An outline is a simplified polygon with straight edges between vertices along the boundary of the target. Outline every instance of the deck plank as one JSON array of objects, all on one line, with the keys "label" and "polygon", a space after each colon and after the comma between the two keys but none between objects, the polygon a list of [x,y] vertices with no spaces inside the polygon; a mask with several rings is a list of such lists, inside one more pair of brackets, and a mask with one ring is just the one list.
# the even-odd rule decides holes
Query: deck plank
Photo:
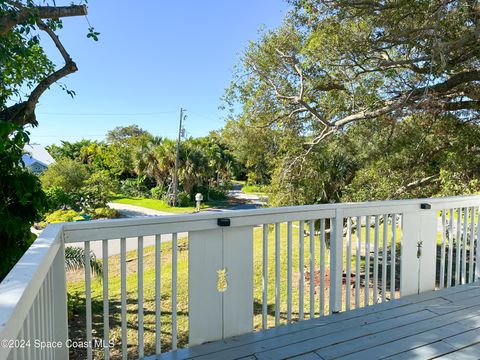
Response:
[{"label": "deck plank", "polygon": [[[338,358],[344,360],[382,358],[395,355],[415,349],[429,346],[431,344],[452,336],[458,336],[472,329],[469,325],[457,323],[453,323],[447,325],[407,337],[396,340],[392,342],[384,343],[378,346],[371,348],[342,357]],[[477,326],[480,326],[480,316],[476,320]],[[456,349],[449,344],[451,348]]]},{"label": "deck plank", "polygon": [[[393,301],[348,312],[305,321],[290,325],[235,337],[174,352],[165,353],[158,357],[151,357],[147,359],[222,359],[280,359],[284,358],[307,359],[331,359],[359,352],[361,356],[365,350],[365,358],[373,359],[371,350],[378,346],[378,350],[391,348],[382,357],[391,356],[396,359],[406,359],[410,354],[418,358],[429,358],[457,350],[463,344],[469,344],[477,339],[472,328],[480,326],[480,283],[474,283],[406,297]],[[452,342],[438,341],[447,338]],[[417,341],[416,345],[408,342]]]},{"label": "deck plank", "polygon": [[480,344],[475,344],[456,351],[445,355],[440,357],[435,358],[435,359],[442,360],[478,360],[480,357]]}]

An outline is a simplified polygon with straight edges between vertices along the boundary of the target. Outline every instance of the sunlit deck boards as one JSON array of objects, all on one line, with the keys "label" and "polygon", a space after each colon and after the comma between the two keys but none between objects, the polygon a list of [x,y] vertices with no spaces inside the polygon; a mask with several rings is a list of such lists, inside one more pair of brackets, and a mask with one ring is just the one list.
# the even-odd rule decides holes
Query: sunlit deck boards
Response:
[{"label": "sunlit deck boards", "polygon": [[306,320],[296,324],[244,335],[175,352],[162,354],[159,359],[206,359],[210,360],[243,359],[309,359],[377,359],[381,358],[398,359],[428,359],[432,358],[451,359],[480,359],[480,282],[433,292],[429,292],[378,305],[313,320]]}]

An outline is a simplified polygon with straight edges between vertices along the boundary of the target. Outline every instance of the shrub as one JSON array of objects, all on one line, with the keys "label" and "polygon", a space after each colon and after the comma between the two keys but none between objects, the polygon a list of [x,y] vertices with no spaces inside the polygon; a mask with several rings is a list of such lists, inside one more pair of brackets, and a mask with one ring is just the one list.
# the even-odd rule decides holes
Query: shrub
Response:
[{"label": "shrub", "polygon": [[144,177],[140,177],[138,178],[129,178],[121,182],[121,190],[122,194],[128,197],[147,197],[148,195],[148,191],[146,186],[144,183],[145,178]]},{"label": "shrub", "polygon": [[222,200],[226,199],[226,192],[223,187],[216,187],[197,186],[194,190],[194,194],[191,195],[194,197],[195,193],[202,193],[204,198],[204,201],[217,200]]},{"label": "shrub", "polygon": [[80,216],[81,215],[77,212],[73,210],[57,210],[45,216],[45,222],[48,223],[53,223],[68,222],[76,220],[84,220],[84,218]]},{"label": "shrub", "polygon": [[48,205],[50,210],[55,210],[69,208],[75,210],[79,210],[80,201],[82,197],[82,194],[76,193],[68,193],[60,187],[56,186],[53,186],[45,191],[47,197]]},{"label": "shrub", "polygon": [[85,196],[83,203],[84,207],[83,211],[101,207],[105,207],[107,202],[111,199],[113,193],[117,192],[119,187],[118,181],[106,170],[101,171],[95,172],[85,181],[85,185],[82,189]]},{"label": "shrub", "polygon": [[191,205],[192,203],[189,193],[181,192],[177,194],[177,205],[180,207],[187,207]]},{"label": "shrub", "polygon": [[119,217],[119,212],[115,209],[110,208],[106,207],[101,207],[103,208],[97,208],[92,211],[92,219],[108,219],[115,218]]},{"label": "shrub", "polygon": [[41,177],[42,187],[46,190],[54,186],[62,188],[66,193],[74,193],[79,192],[84,185],[89,175],[88,171],[86,166],[68,158],[63,158],[48,167]]},{"label": "shrub", "polygon": [[160,200],[164,198],[165,194],[165,192],[163,186],[157,186],[150,189],[150,197],[153,199]]}]

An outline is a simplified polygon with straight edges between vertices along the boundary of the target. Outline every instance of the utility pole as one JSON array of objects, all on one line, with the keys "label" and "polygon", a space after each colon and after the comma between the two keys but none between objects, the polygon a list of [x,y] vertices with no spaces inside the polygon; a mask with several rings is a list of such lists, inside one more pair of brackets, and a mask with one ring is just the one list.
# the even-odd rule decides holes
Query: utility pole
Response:
[{"label": "utility pole", "polygon": [[177,206],[177,202],[178,182],[178,172],[179,158],[180,146],[181,138],[183,131],[182,123],[184,119],[184,115],[185,109],[181,108],[180,111],[180,115],[179,128],[177,145],[176,150],[175,168],[174,172],[173,187],[173,206]]}]

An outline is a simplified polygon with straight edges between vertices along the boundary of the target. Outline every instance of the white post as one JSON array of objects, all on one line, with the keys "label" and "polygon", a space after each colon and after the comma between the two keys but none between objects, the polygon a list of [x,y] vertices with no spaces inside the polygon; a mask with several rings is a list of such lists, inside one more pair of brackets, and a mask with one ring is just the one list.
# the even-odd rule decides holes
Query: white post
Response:
[{"label": "white post", "polygon": [[420,263],[420,270],[419,293],[435,290],[436,278],[437,244],[436,246],[437,232],[438,210],[421,210],[421,215],[420,219],[421,223],[420,232],[420,237],[422,244]]},{"label": "white post", "polygon": [[343,216],[341,208],[337,208],[335,212],[335,218],[330,220],[333,222],[331,223],[330,254],[330,313],[336,313],[341,311],[342,305],[342,287],[343,265]]},{"label": "white post", "polygon": [[222,268],[222,229],[215,229],[213,230],[208,230],[189,232],[188,275],[189,287],[188,285],[189,297],[189,346],[201,344],[207,341],[211,341],[221,339],[223,334],[222,313],[222,294],[217,291],[217,270]]},{"label": "white post", "polygon": [[435,289],[436,261],[436,245],[437,223],[437,210],[419,208],[417,211],[408,212],[403,214],[401,258],[400,290],[401,296],[416,294]]},{"label": "white post", "polygon": [[217,229],[200,231],[193,231],[189,233],[189,346],[247,333],[253,330],[253,226],[244,227],[221,227]]},{"label": "white post", "polygon": [[66,346],[66,342],[68,338],[67,300],[66,278],[65,267],[65,258],[64,243],[62,238],[62,240],[56,256],[52,263],[53,291],[52,297],[54,313],[52,314],[54,318],[54,339],[50,339],[62,343],[62,347],[56,348],[55,351],[55,359],[69,359],[69,350]]},{"label": "white post", "polygon": [[419,219],[420,215],[420,208],[418,211],[405,213],[403,215],[402,228],[401,249],[400,272],[400,293],[401,297],[418,293],[418,289],[419,258],[417,258],[418,244],[420,240],[420,223]]}]

